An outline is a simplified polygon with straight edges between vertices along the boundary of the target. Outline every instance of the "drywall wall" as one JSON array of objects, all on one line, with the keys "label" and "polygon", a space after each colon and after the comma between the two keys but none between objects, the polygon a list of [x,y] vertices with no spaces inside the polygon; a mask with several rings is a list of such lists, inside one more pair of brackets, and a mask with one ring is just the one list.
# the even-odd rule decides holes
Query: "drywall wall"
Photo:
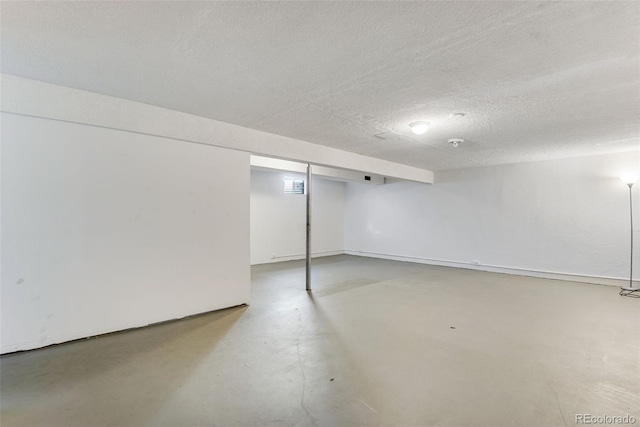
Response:
[{"label": "drywall wall", "polygon": [[[637,169],[640,164],[640,151],[624,153],[438,172],[434,186],[405,182],[390,182],[383,186],[370,186],[348,183],[345,222],[345,248],[347,253],[494,271],[570,279],[597,283],[620,284],[629,277],[630,230],[629,189],[617,177],[621,171]],[[640,183],[634,187],[636,280],[640,274],[640,235]]]},{"label": "drywall wall", "polygon": [[2,90],[1,111],[117,129],[235,149],[268,156],[366,172],[420,182],[432,183],[434,172],[358,154],[256,130],[232,124],[141,103],[4,74],[0,74]]},{"label": "drywall wall", "polygon": [[2,113],[2,173],[1,190],[2,216],[1,353],[34,348],[74,339],[153,323],[249,302],[250,290],[249,247],[249,154],[169,139],[89,126]]},{"label": "drywall wall", "polygon": [[[293,172],[275,171],[251,170],[251,264],[259,264],[305,258],[306,230],[306,199],[305,195],[283,194],[283,181],[286,176],[295,179],[306,179],[306,175]],[[312,177],[312,255],[315,257],[342,254],[344,250],[344,226],[345,182]]]}]

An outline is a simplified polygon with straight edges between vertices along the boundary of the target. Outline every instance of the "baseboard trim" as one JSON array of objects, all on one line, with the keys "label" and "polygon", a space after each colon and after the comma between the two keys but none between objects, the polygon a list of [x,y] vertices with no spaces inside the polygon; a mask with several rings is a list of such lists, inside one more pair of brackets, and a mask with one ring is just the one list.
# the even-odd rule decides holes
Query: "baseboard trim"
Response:
[{"label": "baseboard trim", "polygon": [[[579,275],[571,273],[566,273],[537,270],[482,264],[477,264],[465,262],[426,258],[420,257],[379,253],[347,249],[343,252],[348,255],[376,258],[416,263],[449,267],[491,272],[549,279],[578,282],[619,287],[630,284],[628,279],[608,277]],[[640,287],[640,281],[634,280],[634,287]]]},{"label": "baseboard trim", "polygon": [[[274,255],[271,259],[267,260],[260,261],[250,264],[253,265],[258,265],[288,261],[301,260],[306,258],[306,254],[302,253],[301,254],[283,255]],[[345,254],[345,250],[333,250],[331,251],[322,251],[312,252],[312,258],[317,258],[321,257],[341,255]]]}]

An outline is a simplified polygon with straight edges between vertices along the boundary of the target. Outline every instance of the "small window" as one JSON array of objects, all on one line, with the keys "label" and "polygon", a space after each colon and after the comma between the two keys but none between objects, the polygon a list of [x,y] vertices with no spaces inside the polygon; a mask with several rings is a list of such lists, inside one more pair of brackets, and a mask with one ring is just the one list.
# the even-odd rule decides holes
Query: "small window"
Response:
[{"label": "small window", "polygon": [[289,178],[284,178],[284,194],[305,194],[305,180],[296,180]]}]

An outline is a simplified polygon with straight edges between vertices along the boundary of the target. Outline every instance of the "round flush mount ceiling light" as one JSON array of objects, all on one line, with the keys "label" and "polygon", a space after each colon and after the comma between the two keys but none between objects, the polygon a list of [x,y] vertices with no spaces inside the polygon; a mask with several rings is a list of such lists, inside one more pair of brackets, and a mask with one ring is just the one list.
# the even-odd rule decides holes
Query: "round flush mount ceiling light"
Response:
[{"label": "round flush mount ceiling light", "polygon": [[430,122],[424,121],[418,121],[410,124],[409,127],[410,127],[412,132],[417,135],[421,135],[425,133],[430,125]]},{"label": "round flush mount ceiling light", "polygon": [[458,113],[454,113],[449,116],[451,118],[461,118],[465,116],[466,114],[462,112],[456,112]]}]

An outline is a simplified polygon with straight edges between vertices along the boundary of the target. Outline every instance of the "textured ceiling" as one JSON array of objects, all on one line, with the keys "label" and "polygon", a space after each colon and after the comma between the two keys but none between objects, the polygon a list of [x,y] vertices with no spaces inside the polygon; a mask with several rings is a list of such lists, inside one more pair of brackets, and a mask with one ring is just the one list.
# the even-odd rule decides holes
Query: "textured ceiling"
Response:
[{"label": "textured ceiling", "polygon": [[[155,105],[431,170],[508,163],[629,150],[640,146],[640,2],[184,2],[1,2],[1,64],[2,72]],[[407,125],[419,119],[433,123],[426,135],[413,136]],[[446,142],[452,136],[466,139],[457,149]],[[467,113],[463,118],[449,118],[455,112]]]}]

